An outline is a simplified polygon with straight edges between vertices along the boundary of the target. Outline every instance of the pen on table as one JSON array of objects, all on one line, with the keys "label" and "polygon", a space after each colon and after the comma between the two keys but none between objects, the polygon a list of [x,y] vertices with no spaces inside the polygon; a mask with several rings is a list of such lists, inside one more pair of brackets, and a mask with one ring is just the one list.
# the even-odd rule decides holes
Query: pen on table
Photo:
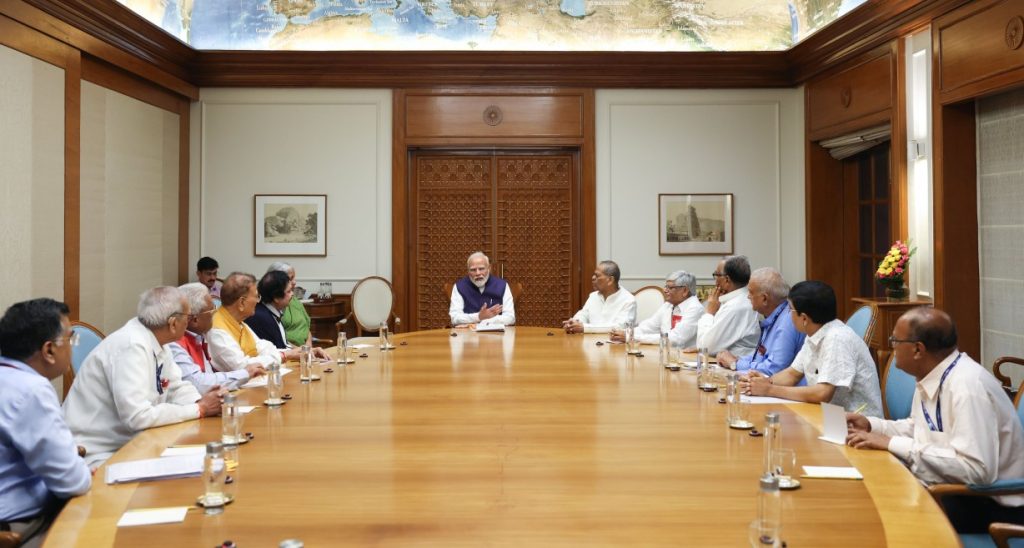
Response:
[{"label": "pen on table", "polygon": [[857,414],[859,414],[863,412],[866,408],[867,407],[867,403],[863,403],[852,413]]}]

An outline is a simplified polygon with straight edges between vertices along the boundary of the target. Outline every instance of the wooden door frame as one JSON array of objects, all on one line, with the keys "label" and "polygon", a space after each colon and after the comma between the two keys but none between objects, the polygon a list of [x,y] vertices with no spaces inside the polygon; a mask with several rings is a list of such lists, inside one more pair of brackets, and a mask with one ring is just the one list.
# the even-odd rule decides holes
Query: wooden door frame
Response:
[{"label": "wooden door frame", "polygon": [[[579,205],[580,259],[575,276],[580,280],[591,264],[596,264],[596,178],[594,90],[589,88],[475,87],[439,87],[435,88],[397,89],[393,92],[392,187],[392,281],[396,296],[395,315],[406,318],[411,308],[411,293],[408,280],[411,271],[410,254],[414,252],[408,220],[411,215],[411,184],[409,159],[412,149],[436,148],[465,149],[473,147],[511,149],[519,148],[535,150],[557,148],[578,148],[580,201]],[[411,138],[407,136],[407,98],[414,95],[488,96],[542,96],[569,95],[581,97],[582,136],[517,136],[482,139],[456,136]],[[578,307],[584,300],[588,286],[580,281],[579,288],[571,297],[573,306]]]}]

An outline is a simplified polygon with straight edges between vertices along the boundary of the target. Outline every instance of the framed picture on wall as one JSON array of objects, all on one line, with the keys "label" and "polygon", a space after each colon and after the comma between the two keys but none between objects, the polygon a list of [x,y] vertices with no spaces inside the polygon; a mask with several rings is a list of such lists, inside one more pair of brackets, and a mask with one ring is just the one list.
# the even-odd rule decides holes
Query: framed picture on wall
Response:
[{"label": "framed picture on wall", "polygon": [[659,255],[724,255],[733,253],[734,230],[733,225],[733,194],[659,194],[658,199],[659,223]]},{"label": "framed picture on wall", "polygon": [[326,228],[327,214],[326,209],[327,195],[297,195],[255,194],[254,199],[254,256],[326,256]]}]

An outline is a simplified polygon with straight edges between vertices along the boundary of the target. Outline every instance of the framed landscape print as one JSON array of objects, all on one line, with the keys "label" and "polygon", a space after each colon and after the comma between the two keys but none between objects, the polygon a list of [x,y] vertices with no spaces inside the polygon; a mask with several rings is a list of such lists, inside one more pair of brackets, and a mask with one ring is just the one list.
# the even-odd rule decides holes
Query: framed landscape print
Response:
[{"label": "framed landscape print", "polygon": [[326,195],[292,195],[258,194],[254,196],[254,256],[326,256]]},{"label": "framed landscape print", "polygon": [[725,255],[733,253],[734,232],[733,227],[733,194],[658,194],[659,220],[659,255]]}]

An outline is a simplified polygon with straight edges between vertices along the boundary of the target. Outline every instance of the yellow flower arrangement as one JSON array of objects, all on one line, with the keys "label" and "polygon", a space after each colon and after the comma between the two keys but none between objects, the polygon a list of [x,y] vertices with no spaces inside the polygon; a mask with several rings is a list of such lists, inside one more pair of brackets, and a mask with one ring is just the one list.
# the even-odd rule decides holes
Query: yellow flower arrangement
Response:
[{"label": "yellow flower arrangement", "polygon": [[897,240],[892,246],[889,251],[879,264],[875,274],[878,281],[887,287],[894,288],[901,288],[904,284],[904,277],[909,264],[909,260],[916,250],[907,243]]}]

